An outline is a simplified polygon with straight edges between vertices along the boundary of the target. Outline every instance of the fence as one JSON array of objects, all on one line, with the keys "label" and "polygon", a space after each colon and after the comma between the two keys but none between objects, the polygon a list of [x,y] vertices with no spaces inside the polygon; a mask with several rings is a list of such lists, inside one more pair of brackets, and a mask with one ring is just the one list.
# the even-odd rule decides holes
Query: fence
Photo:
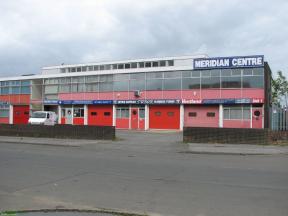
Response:
[{"label": "fence", "polygon": [[37,137],[52,138],[56,138],[87,139],[91,140],[98,139],[110,140],[115,139],[115,127],[109,126],[94,126],[72,125],[57,125],[53,126],[37,125],[16,125],[0,124],[0,136],[8,136],[31,137]]},{"label": "fence", "polygon": [[288,110],[287,112],[286,108],[273,107],[272,109],[271,118],[271,129],[274,131],[287,131],[288,129]]}]

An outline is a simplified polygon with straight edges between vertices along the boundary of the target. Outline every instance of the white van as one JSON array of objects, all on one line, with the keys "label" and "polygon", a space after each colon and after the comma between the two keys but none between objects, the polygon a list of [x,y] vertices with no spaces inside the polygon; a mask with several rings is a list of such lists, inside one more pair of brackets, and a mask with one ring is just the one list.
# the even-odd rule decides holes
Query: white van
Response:
[{"label": "white van", "polygon": [[29,118],[28,123],[28,124],[37,125],[53,125],[57,124],[57,116],[55,112],[47,111],[35,111],[37,112],[33,112],[31,117]]}]

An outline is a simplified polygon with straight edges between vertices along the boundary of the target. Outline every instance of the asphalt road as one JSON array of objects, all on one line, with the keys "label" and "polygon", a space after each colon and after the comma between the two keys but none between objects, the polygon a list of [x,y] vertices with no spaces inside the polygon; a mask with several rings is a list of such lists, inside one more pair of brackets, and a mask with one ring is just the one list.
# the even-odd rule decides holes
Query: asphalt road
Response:
[{"label": "asphalt road", "polygon": [[185,144],[180,143],[181,137],[179,133],[147,133],[143,132],[133,133],[124,131],[118,133],[119,140],[112,142],[106,141],[86,144],[79,147],[73,147],[4,143],[0,141],[0,210],[52,208],[99,208],[116,209],[157,215],[194,216],[249,216],[288,215],[288,155],[263,156],[259,155],[223,155],[189,154],[185,153]]}]

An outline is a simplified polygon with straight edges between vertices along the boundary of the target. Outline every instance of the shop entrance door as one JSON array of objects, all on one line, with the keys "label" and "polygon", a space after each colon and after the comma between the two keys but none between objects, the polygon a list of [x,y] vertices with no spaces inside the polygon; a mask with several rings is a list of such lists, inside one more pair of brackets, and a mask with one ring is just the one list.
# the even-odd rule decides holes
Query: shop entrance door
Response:
[{"label": "shop entrance door", "polygon": [[131,129],[139,129],[139,108],[131,108],[131,120],[130,118],[131,124]]},{"label": "shop entrance door", "polygon": [[71,124],[72,126],[73,122],[73,117],[72,108],[65,108],[65,124]]}]

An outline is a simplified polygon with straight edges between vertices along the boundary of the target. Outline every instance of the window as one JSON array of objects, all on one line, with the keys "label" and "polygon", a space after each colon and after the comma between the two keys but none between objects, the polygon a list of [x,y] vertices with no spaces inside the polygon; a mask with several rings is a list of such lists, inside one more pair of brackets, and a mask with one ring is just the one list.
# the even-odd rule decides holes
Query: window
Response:
[{"label": "window", "polygon": [[190,117],[196,117],[197,115],[197,113],[195,112],[189,112],[188,115]]},{"label": "window", "polygon": [[125,64],[125,69],[130,69],[131,67],[131,65],[129,64]]},{"label": "window", "polygon": [[113,64],[112,66],[113,70],[117,69],[117,64]]},{"label": "window", "polygon": [[222,77],[225,76],[231,76],[231,69],[224,69],[221,71],[221,75]]},{"label": "window", "polygon": [[129,85],[128,85],[127,81],[115,81],[114,84],[114,91],[128,91],[128,89]]},{"label": "window", "polygon": [[48,85],[50,86],[45,86],[44,91],[45,94],[57,94],[58,92],[58,85]]},{"label": "window", "polygon": [[88,71],[93,71],[93,66],[89,66],[88,69]]},{"label": "window", "polygon": [[139,68],[144,68],[144,62],[139,62]]},{"label": "window", "polygon": [[168,60],[168,66],[174,66],[174,60]]},{"label": "window", "polygon": [[74,117],[84,117],[84,108],[80,107],[82,108],[78,107],[80,108],[74,107]]},{"label": "window", "polygon": [[115,74],[114,76],[114,80],[118,80],[116,81],[121,80],[129,80],[129,74]]},{"label": "window", "polygon": [[164,78],[176,78],[181,77],[181,72],[177,71],[172,71],[174,72],[164,72]]},{"label": "window", "polygon": [[201,87],[202,89],[213,88],[220,88],[220,77],[202,77],[201,80]]},{"label": "window", "polygon": [[162,81],[164,80],[160,79],[152,79],[150,80],[146,80],[146,90],[162,90]]},{"label": "window", "polygon": [[222,77],[221,80],[221,87],[224,88],[241,88],[241,77]]},{"label": "window", "polygon": [[20,94],[20,87],[12,87],[11,92],[13,94]]},{"label": "window", "polygon": [[211,77],[220,77],[221,71],[219,70],[214,69],[216,70],[211,70]]},{"label": "window", "polygon": [[116,118],[129,118],[129,107],[117,107],[116,110]]},{"label": "window", "polygon": [[166,65],[166,61],[160,61],[160,67],[165,67]]},{"label": "window", "polygon": [[161,116],[161,112],[159,111],[157,111],[153,114],[155,114],[155,116]]},{"label": "window", "polygon": [[248,76],[250,77],[246,76],[248,77],[243,77],[243,88],[264,88],[264,77],[262,76]]},{"label": "window", "polygon": [[151,67],[151,62],[145,62],[145,67]]},{"label": "window", "polygon": [[91,112],[91,116],[97,116],[97,112]]},{"label": "window", "polygon": [[104,112],[104,116],[110,116],[112,114],[109,112]]},{"label": "window", "polygon": [[264,71],[263,68],[253,68],[253,75],[256,76],[263,76],[264,75]]},{"label": "window", "polygon": [[189,78],[191,77],[191,71],[183,71],[182,73],[182,77]]},{"label": "window", "polygon": [[181,79],[164,79],[163,82],[164,80],[163,85],[163,90],[181,90]]},{"label": "window", "polygon": [[98,92],[99,90],[99,84],[97,83],[93,83],[89,84],[86,84],[86,91],[89,92]]},{"label": "window", "polygon": [[100,83],[99,90],[100,92],[109,91],[113,91],[113,82],[102,82],[104,83]]},{"label": "window", "polygon": [[[134,91],[138,90],[142,91],[140,90],[145,90],[145,80],[130,80],[130,85],[129,83],[130,87],[129,85],[130,89],[130,91]],[[127,83],[126,84],[128,87]]]},{"label": "window", "polygon": [[251,68],[247,68],[249,69],[244,69],[243,72],[243,76],[249,76],[253,75],[252,70]]},{"label": "window", "polygon": [[146,75],[147,79],[164,78],[163,77],[163,72],[150,72],[152,73],[147,73]]},{"label": "window", "polygon": [[250,107],[248,106],[232,106],[230,107],[225,107],[223,108],[224,112],[224,119],[227,120],[250,120]]},{"label": "window", "polygon": [[167,112],[167,116],[171,117],[174,116],[174,112]]},{"label": "window", "polygon": [[21,89],[21,94],[30,94],[30,86],[22,86]]},{"label": "window", "polygon": [[211,74],[210,70],[204,71],[206,70],[202,71],[201,72],[201,77],[210,77],[211,75]]},{"label": "window", "polygon": [[145,73],[132,73],[134,74],[130,74],[130,79],[144,80],[143,81],[144,83],[145,77]]},{"label": "window", "polygon": [[86,83],[93,82],[98,82],[99,80],[99,76],[87,76],[86,79]]},{"label": "window", "polygon": [[154,67],[158,67],[159,65],[159,63],[157,62],[152,62],[152,66]]},{"label": "window", "polygon": [[94,67],[94,71],[98,71],[99,69],[99,65],[95,65]]},{"label": "window", "polygon": [[107,64],[109,65],[104,65],[104,70],[110,70],[111,69],[111,65]]},{"label": "window", "polygon": [[200,77],[200,71],[192,71],[192,77]]},{"label": "window", "polygon": [[137,63],[135,62],[133,63],[131,63],[131,68],[137,68]]},{"label": "window", "polygon": [[207,112],[206,116],[207,114],[207,117],[215,117],[215,112]]},{"label": "window", "polygon": [[9,117],[9,105],[3,104],[5,105],[0,105],[0,117]]},{"label": "window", "polygon": [[102,70],[104,70],[104,65],[100,65],[99,69]]},{"label": "window", "polygon": [[81,67],[77,67],[76,71],[77,69],[77,72],[81,72]]},{"label": "window", "polygon": [[124,64],[118,64],[118,69],[124,69]]},{"label": "window", "polygon": [[64,93],[69,93],[70,91],[70,85],[60,85],[59,88],[59,92]]},{"label": "window", "polygon": [[106,82],[113,81],[113,75],[101,75],[100,78],[100,82]]},{"label": "window", "polygon": [[232,76],[241,76],[241,69],[233,69],[232,72]]},{"label": "window", "polygon": [[182,81],[182,88],[183,90],[194,89],[199,89],[200,87],[200,78],[183,78]]},{"label": "window", "polygon": [[145,108],[140,108],[139,111],[139,117],[143,119],[145,118]]},{"label": "window", "polygon": [[82,72],[83,72],[87,71],[87,67],[85,66],[82,67]]}]

